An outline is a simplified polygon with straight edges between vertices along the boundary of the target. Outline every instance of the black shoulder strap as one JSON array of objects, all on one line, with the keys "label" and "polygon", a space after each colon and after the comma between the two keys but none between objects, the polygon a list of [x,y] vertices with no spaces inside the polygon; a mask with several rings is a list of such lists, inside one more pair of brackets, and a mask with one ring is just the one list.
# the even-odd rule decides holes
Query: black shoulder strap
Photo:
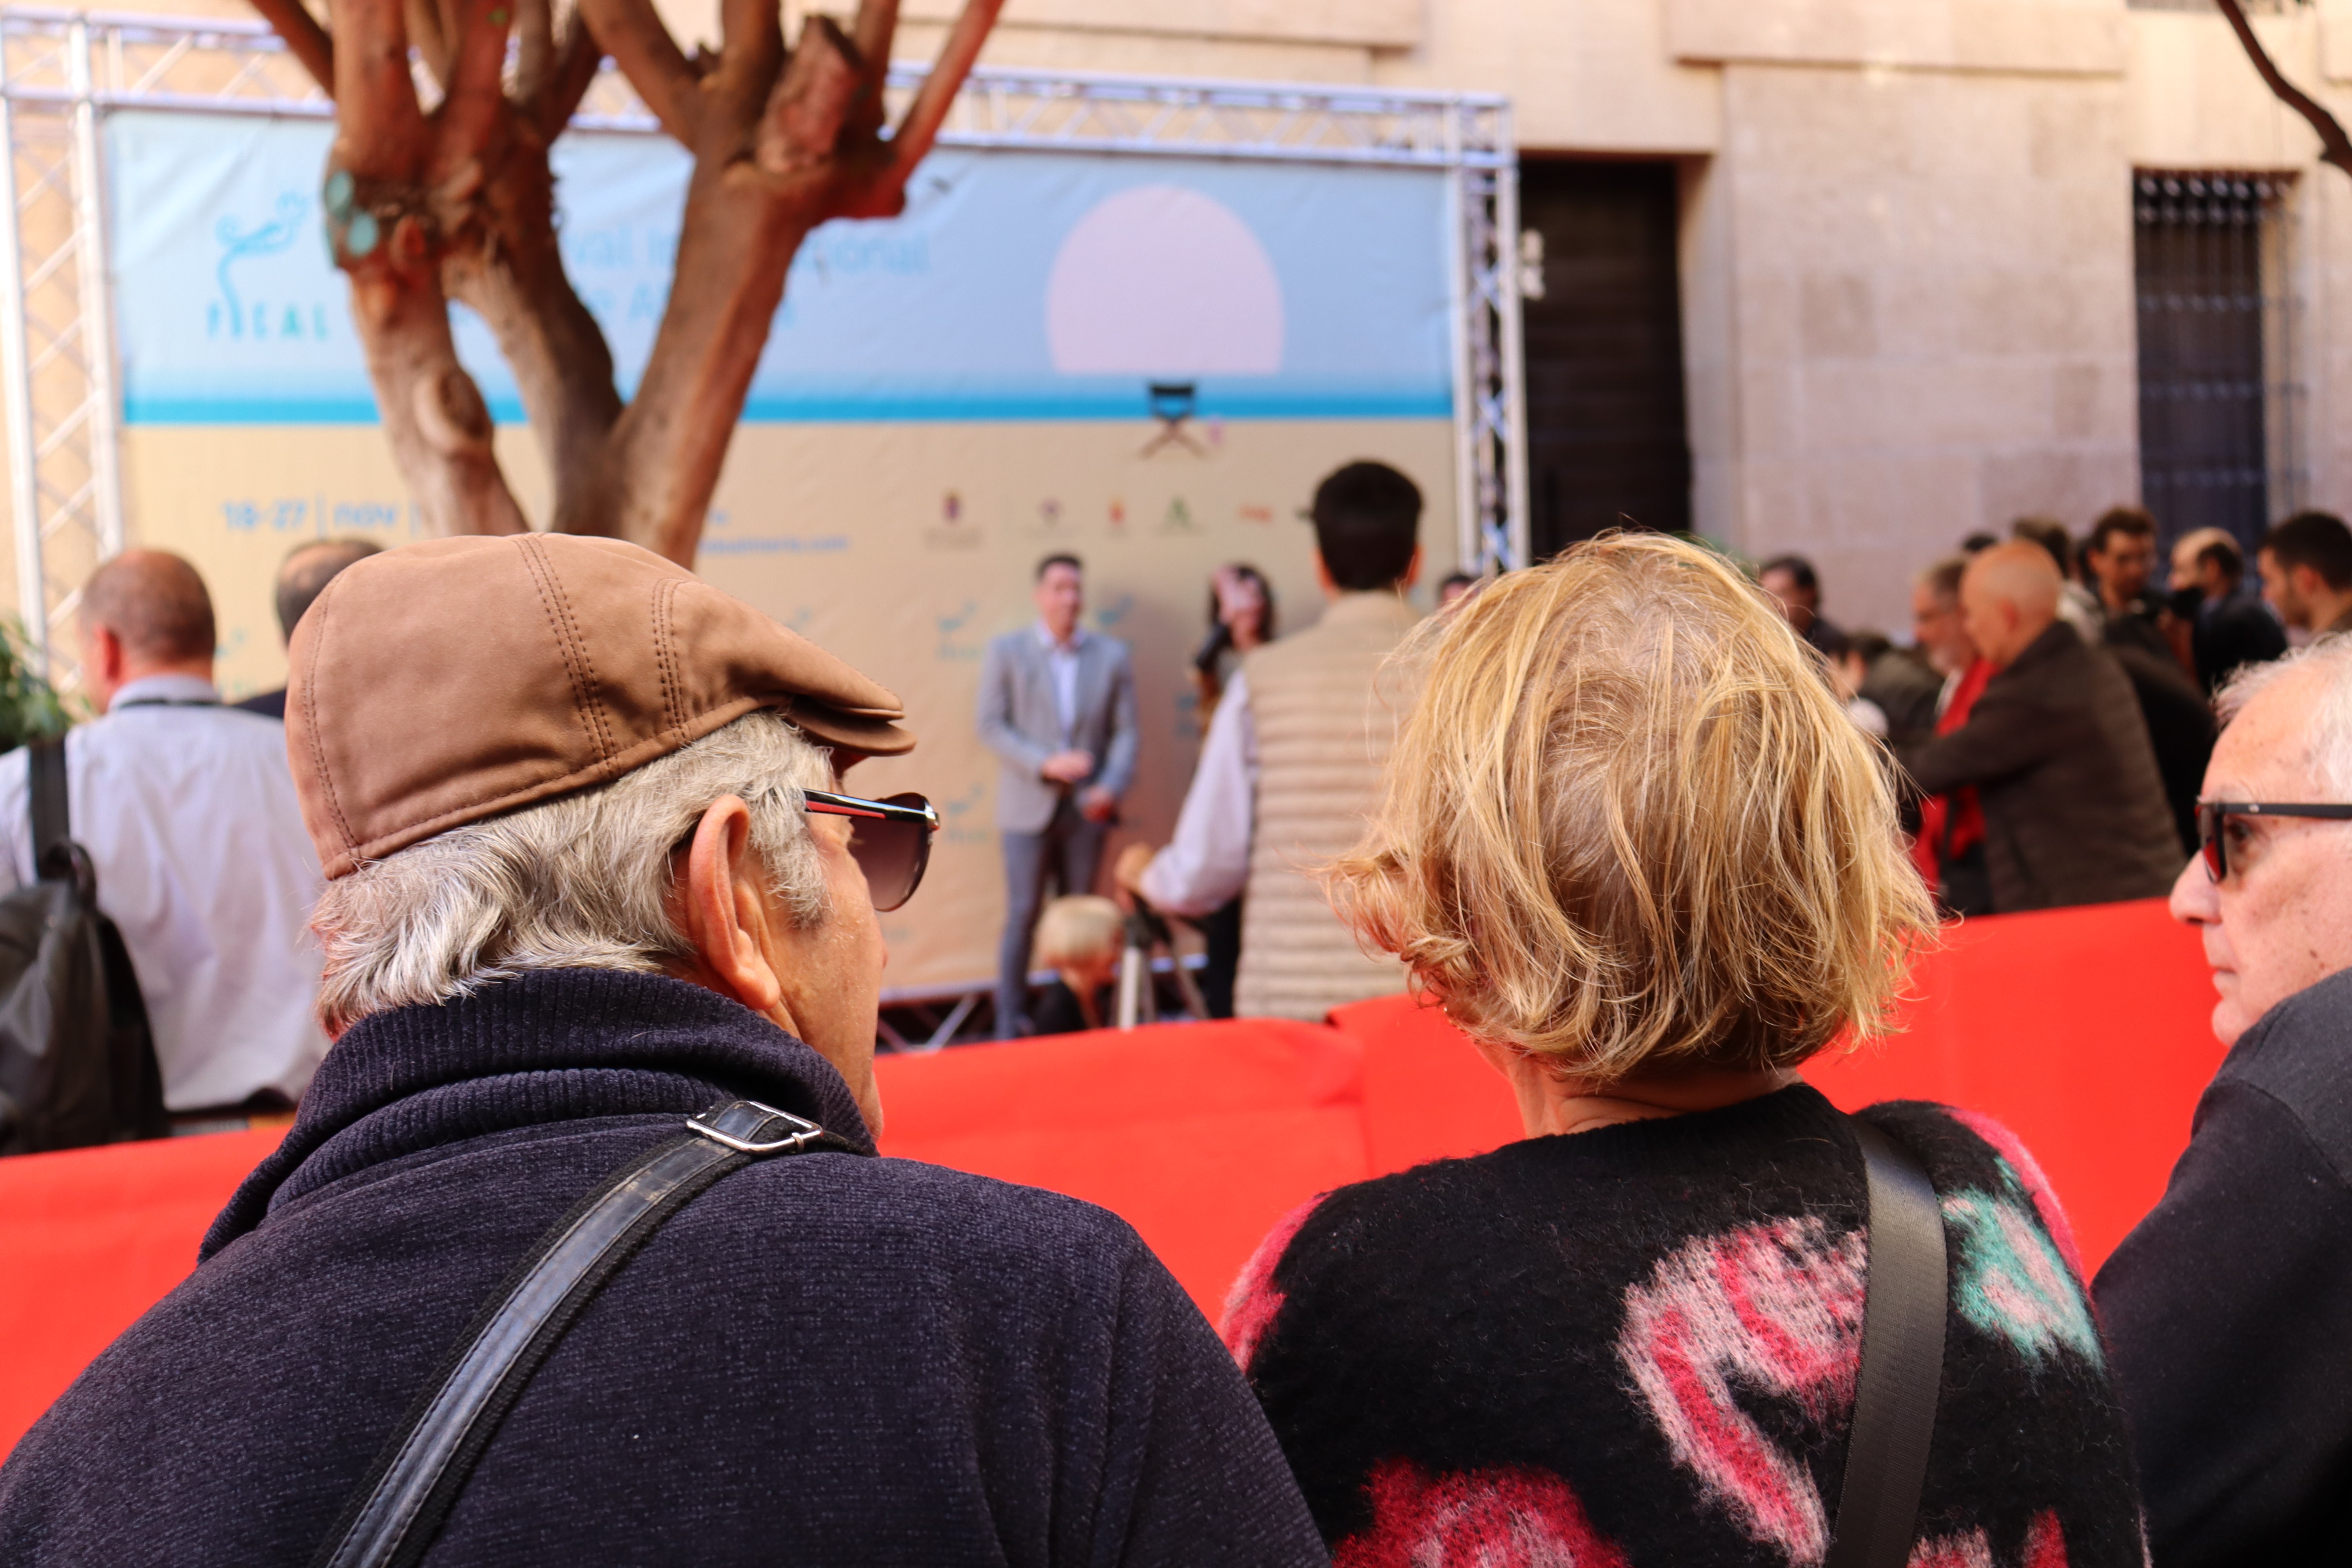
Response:
[{"label": "black shoulder strap", "polygon": [[1868,1189],[1866,1294],[1855,1403],[1834,1535],[1822,1568],[1903,1568],[1911,1552],[1938,1401],[1948,1309],[1948,1258],[1938,1200],[1918,1160],[1868,1121],[1848,1118],[1864,1154]]},{"label": "black shoulder strap", "polygon": [[424,1396],[395,1432],[314,1558],[317,1568],[375,1568],[415,1563],[424,1556],[506,1413],[589,1300],[674,1212],[720,1178],[752,1160],[822,1147],[860,1152],[814,1122],[756,1102],[735,1100],[688,1120],[688,1134],[666,1142],[624,1168],[551,1228],[459,1339]]},{"label": "black shoulder strap", "polygon": [[35,876],[45,876],[50,851],[70,841],[69,805],[64,737],[35,739],[26,746],[28,778],[28,804]]}]

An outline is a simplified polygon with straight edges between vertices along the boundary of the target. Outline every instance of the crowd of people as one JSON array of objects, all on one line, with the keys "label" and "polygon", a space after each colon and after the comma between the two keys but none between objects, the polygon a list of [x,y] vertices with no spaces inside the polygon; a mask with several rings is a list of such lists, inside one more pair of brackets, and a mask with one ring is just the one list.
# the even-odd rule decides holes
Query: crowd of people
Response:
[{"label": "crowd of people", "polygon": [[[99,1358],[0,1468],[0,1562],[593,1562],[1843,1564],[1873,1518],[1892,1563],[2044,1567],[2333,1560],[2352,1537],[2352,533],[2319,512],[2280,523],[2246,562],[2227,535],[2184,536],[2157,594],[2155,520],[2117,508],[2082,543],[2033,518],[1920,573],[1911,647],[1834,624],[1821,573],[1794,555],[1748,572],[1669,536],[1616,533],[1412,608],[1421,495],[1395,468],[1361,461],[1329,475],[1310,507],[1323,610],[1284,631],[1263,574],[1219,572],[1195,674],[1207,731],[1171,840],[1101,858],[1139,754],[1132,653],[1084,622],[1084,563],[1057,553],[1035,569],[1036,621],[990,646],[977,711],[993,752],[1008,900],[997,996],[1003,1033],[1102,1026],[1118,942],[1140,914],[1230,925],[1234,1011],[1295,1018],[1409,987],[1441,1007],[1510,1087],[1527,1140],[1322,1194],[1274,1226],[1212,1329],[1132,1229],[1084,1203],[875,1153],[885,1114],[873,1068],[886,911],[916,892],[939,819],[921,796],[851,794],[855,763],[915,745],[890,690],[686,571],[620,542],[537,534],[297,554],[280,579],[292,676],[276,718],[222,706],[203,583],[174,556],[126,552],[84,595],[83,659],[101,716],[67,739],[73,819],[141,977],[171,1111],[191,1126],[299,1110],[209,1230],[197,1272]],[[2227,1055],[2166,1198],[2087,1281],[2057,1194],[2011,1132],[1969,1109],[1910,1103],[1842,1114],[1797,1069],[1838,1040],[1881,1031],[1912,952],[1944,915],[2160,895],[2203,936]],[[25,821],[28,763],[0,761],[0,821]]]},{"label": "crowd of people", "polygon": [[1822,654],[1855,723],[1885,741],[1906,792],[1905,825],[1918,865],[1946,913],[1972,916],[2160,895],[2198,840],[2197,803],[2218,731],[2212,699],[2238,673],[2318,637],[2352,629],[2352,532],[2333,514],[2305,510],[2270,529],[2256,549],[2259,580],[2250,578],[2240,542],[2219,529],[2192,530],[2173,543],[2166,588],[2155,587],[2159,525],[2143,508],[2120,506],[2099,516],[2078,543],[2056,520],[2020,518],[2007,541],[1978,534],[1916,576],[1910,647],[1876,632],[1847,633],[1822,616],[1822,584],[1813,564],[1794,554],[1766,561],[1757,574],[1798,635]]}]

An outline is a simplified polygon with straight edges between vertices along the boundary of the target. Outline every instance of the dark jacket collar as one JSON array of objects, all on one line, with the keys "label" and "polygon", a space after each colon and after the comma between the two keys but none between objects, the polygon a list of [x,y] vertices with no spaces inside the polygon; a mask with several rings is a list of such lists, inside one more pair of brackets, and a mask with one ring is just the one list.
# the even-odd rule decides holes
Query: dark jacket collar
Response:
[{"label": "dark jacket collar", "polygon": [[614,1115],[689,1113],[729,1097],[750,1098],[809,1118],[870,1154],[873,1140],[839,1071],[813,1049],[734,1001],[679,980],[615,970],[583,969],[530,973],[439,1005],[402,1007],[365,1017],[343,1035],[326,1057],[283,1143],[243,1182],[204,1240],[201,1258],[257,1226],[276,1205],[372,1165],[468,1138],[541,1123]]}]

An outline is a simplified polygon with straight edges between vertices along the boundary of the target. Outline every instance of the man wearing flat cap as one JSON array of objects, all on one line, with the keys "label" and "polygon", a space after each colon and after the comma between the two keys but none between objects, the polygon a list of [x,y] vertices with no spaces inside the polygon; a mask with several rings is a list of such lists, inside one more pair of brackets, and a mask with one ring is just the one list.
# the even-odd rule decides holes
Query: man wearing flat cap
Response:
[{"label": "man wearing flat cap", "polygon": [[1129,1226],[1078,1201],[874,1154],[881,1116],[871,1066],[883,946],[876,916],[913,891],[935,821],[917,796],[874,802],[842,793],[850,763],[911,747],[896,698],[828,654],[649,552],[614,541],[530,535],[440,540],[365,559],[338,576],[301,622],[292,646],[287,740],[306,822],[330,880],[313,925],[325,952],[320,1016],[335,1039],[290,1131],[214,1222],[195,1273],[99,1357],[0,1468],[0,1563],[1306,1563],[1324,1561],[1318,1538],[1255,1403],[1196,1310]]}]

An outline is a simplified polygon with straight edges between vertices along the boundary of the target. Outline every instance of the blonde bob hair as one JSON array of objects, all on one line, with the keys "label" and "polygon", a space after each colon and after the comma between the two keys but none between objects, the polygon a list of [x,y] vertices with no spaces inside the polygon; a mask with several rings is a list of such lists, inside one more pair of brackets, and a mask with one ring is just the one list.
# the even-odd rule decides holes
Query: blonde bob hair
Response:
[{"label": "blonde bob hair", "polygon": [[1679,1067],[1767,1069],[1800,1064],[1848,1027],[1874,1034],[1934,917],[1927,892],[1899,843],[1896,808],[1883,758],[1835,701],[1815,658],[1750,582],[1712,553],[1664,535],[1610,534],[1578,546],[1542,567],[1507,574],[1425,625],[1405,654],[1426,668],[1425,684],[1388,762],[1382,800],[1362,843],[1325,872],[1334,904],[1368,945],[1397,954],[1458,1025],[1475,1036],[1551,1058],[1561,1073],[1598,1084]]},{"label": "blonde bob hair", "polygon": [[1097,968],[1118,963],[1124,942],[1124,917],[1118,904],[1108,898],[1091,895],[1073,895],[1057,898],[1047,904],[1039,918],[1033,942],[1034,962],[1044,967],[1055,970]]}]

